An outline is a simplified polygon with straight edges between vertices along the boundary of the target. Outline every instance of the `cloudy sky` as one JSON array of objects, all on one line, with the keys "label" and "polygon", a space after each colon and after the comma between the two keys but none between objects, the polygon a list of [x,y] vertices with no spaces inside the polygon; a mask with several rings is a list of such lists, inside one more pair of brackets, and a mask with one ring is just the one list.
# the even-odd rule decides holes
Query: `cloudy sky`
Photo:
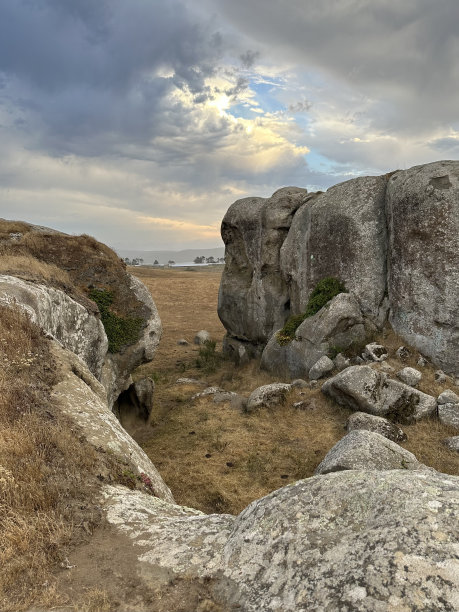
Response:
[{"label": "cloudy sky", "polygon": [[458,0],[223,0],[0,0],[0,217],[30,221],[72,233],[88,233],[117,248],[156,249],[218,246],[220,220],[231,202],[247,195],[267,196],[281,186],[294,185],[318,190],[359,175],[375,174],[440,159],[459,158],[459,4]]}]

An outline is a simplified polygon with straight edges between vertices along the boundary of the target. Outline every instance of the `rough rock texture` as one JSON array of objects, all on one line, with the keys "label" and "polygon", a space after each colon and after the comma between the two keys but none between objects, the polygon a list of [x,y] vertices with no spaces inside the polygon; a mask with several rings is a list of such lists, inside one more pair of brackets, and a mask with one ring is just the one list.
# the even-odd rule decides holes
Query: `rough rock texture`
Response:
[{"label": "rough rock texture", "polygon": [[388,351],[384,346],[377,343],[371,343],[366,345],[364,350],[363,357],[369,360],[377,362],[381,362],[385,360],[388,356]]},{"label": "rough rock texture", "polygon": [[451,450],[459,452],[459,436],[455,436],[447,438],[443,441],[446,446]]},{"label": "rough rock texture", "polygon": [[194,344],[198,345],[202,345],[211,340],[211,338],[210,333],[206,330],[201,330],[195,335],[194,340]]},{"label": "rough rock texture", "polygon": [[10,304],[15,303],[28,314],[31,320],[65,347],[80,357],[96,377],[100,378],[103,364],[108,348],[108,341],[101,321],[84,307],[62,291],[48,286],[25,281],[13,276],[0,275],[0,303]]},{"label": "rough rock texture", "polygon": [[451,403],[458,403],[459,405],[459,396],[451,390],[447,389],[440,394],[437,399],[437,402],[439,405]]},{"label": "rough rock texture", "polygon": [[280,273],[280,250],[289,230],[293,215],[303,202],[308,192],[304,189],[288,187],[276,191],[271,198],[248,198],[236,201],[229,209],[222,222],[222,238],[226,245],[225,266],[220,287],[218,313],[230,337],[249,342],[255,345],[264,344],[273,331],[282,326],[290,311],[289,293],[285,282]]},{"label": "rough rock texture", "polygon": [[[111,526],[127,535],[136,554],[138,580],[158,589],[179,577],[192,580],[198,577],[207,580],[216,609],[273,612],[409,612],[456,611],[459,603],[459,573],[457,523],[451,518],[456,516],[459,502],[459,478],[433,472],[410,471],[404,469],[384,472],[356,470],[313,477],[288,486],[252,503],[236,518],[226,515],[204,515],[190,509],[171,505],[136,491],[129,491],[120,486],[104,488],[101,502]],[[124,550],[113,549],[113,565]]]},{"label": "rough rock texture", "polygon": [[317,380],[325,376],[329,373],[334,369],[334,363],[330,358],[326,356],[322,356],[312,367],[309,372],[309,380]]},{"label": "rough rock texture", "polygon": [[270,407],[280,403],[285,399],[286,395],[291,390],[291,385],[283,383],[274,383],[262,386],[254,390],[249,396],[246,408],[246,412],[251,412],[259,408],[266,407]]},{"label": "rough rock texture", "polygon": [[[362,177],[331,187],[327,192],[298,196],[297,202],[284,209],[285,224],[279,217],[273,227],[266,222],[267,201],[273,211],[278,209],[274,199],[249,198],[236,202],[229,210],[221,228],[227,251],[227,260],[220,290],[220,315],[229,337],[243,341],[248,355],[260,354],[273,331],[280,328],[289,315],[302,313],[317,282],[328,276],[337,277],[356,295],[364,315],[378,327],[383,324],[390,310],[390,320],[396,332],[448,373],[459,375],[459,161],[443,161],[425,165],[379,177]],[[232,344],[225,345],[231,355]]]},{"label": "rough rock texture", "polygon": [[406,367],[401,370],[397,372],[397,377],[404,383],[410,386],[415,387],[418,385],[422,378],[422,374],[414,368]]},{"label": "rough rock texture", "polygon": [[387,419],[373,415],[361,412],[355,412],[348,419],[346,426],[348,432],[355,430],[365,430],[377,433],[395,442],[400,442],[404,441],[408,438],[401,428]]},{"label": "rough rock texture", "polygon": [[446,403],[438,406],[438,414],[440,422],[446,425],[454,428],[459,429],[459,403]]},{"label": "rough rock texture", "polygon": [[441,161],[395,173],[389,180],[387,192],[387,212],[389,227],[389,278],[388,285],[391,308],[390,320],[394,330],[409,343],[442,367],[447,372],[458,371],[459,357],[459,161]]},{"label": "rough rock texture", "polygon": [[345,470],[365,469],[374,470],[406,469],[413,470],[426,468],[419,462],[415,456],[381,434],[371,431],[356,429],[351,431],[338,442],[328,453],[316,469],[314,474],[325,474]]},{"label": "rough rock texture", "polygon": [[150,293],[140,280],[129,274],[129,287],[132,294],[132,299],[136,299],[142,307],[143,316],[146,323],[140,334],[137,342],[124,348],[120,353],[107,353],[102,373],[101,381],[107,390],[108,404],[112,406],[118,396],[132,384],[131,372],[141,364],[152,360],[160,341],[162,330],[160,318],[155,304]]},{"label": "rough rock texture", "polygon": [[343,293],[338,295],[316,314],[304,320],[296,331],[294,339],[288,344],[281,346],[277,339],[277,331],[272,335],[262,354],[261,366],[268,371],[292,378],[297,378],[308,376],[310,370],[319,359],[324,356],[332,349],[345,349],[355,343],[362,343],[366,336],[364,321],[357,299],[351,294]]},{"label": "rough rock texture", "polygon": [[99,381],[94,377],[81,359],[71,352],[60,347],[57,343],[53,343],[52,349],[60,370],[60,380],[52,390],[52,395],[57,401],[63,413],[72,419],[81,429],[87,441],[97,448],[101,448],[108,452],[113,453],[123,462],[131,466],[139,475],[143,473],[150,478],[154,494],[167,501],[174,502],[173,496],[150,460],[144,452],[125,430],[107,404],[105,389]]},{"label": "rough rock texture", "polygon": [[367,366],[350,366],[323,384],[322,391],[334,399],[340,404],[357,411],[367,412],[379,416],[387,415],[401,422],[409,422],[429,415],[435,411],[437,404],[436,399],[398,381],[391,379],[384,373]]},{"label": "rough rock texture", "polygon": [[113,412],[118,416],[123,424],[125,418],[131,419],[133,417],[147,422],[153,408],[155,383],[151,378],[145,377],[131,384],[128,389],[119,395],[112,408]]},{"label": "rough rock texture", "polygon": [[358,297],[364,314],[381,324],[386,315],[387,305],[384,299],[386,286],[385,281],[386,231],[384,201],[387,178],[383,177],[362,177],[332,187],[312,201],[303,205],[294,218],[287,238],[281,250],[281,266],[283,275],[289,286],[292,312],[304,312],[309,296],[316,285],[322,278],[329,276],[337,277],[345,283],[347,289]]}]

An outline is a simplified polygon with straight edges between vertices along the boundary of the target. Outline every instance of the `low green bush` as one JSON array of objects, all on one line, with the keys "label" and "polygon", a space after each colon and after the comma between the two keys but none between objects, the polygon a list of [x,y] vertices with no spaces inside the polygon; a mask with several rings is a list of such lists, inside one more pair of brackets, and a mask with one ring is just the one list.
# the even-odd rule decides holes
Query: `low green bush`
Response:
[{"label": "low green bush", "polygon": [[111,353],[116,353],[120,351],[123,346],[133,344],[138,341],[141,329],[144,323],[143,319],[139,317],[130,317],[124,318],[112,312],[111,308],[114,298],[112,292],[104,289],[92,289],[89,293],[89,297],[97,304],[108,340],[108,351]]},{"label": "low green bush", "polygon": [[277,333],[277,340],[280,345],[285,345],[292,341],[295,335],[297,329],[305,319],[315,314],[332,299],[340,293],[346,292],[345,286],[340,280],[333,277],[326,277],[317,283],[309,298],[304,314],[291,315],[287,320],[282,329]]},{"label": "low green bush", "polygon": [[199,351],[199,355],[196,361],[196,367],[203,370],[206,373],[212,373],[216,371],[222,360],[222,356],[216,352],[216,342],[212,340],[206,340],[204,344],[200,346]]}]

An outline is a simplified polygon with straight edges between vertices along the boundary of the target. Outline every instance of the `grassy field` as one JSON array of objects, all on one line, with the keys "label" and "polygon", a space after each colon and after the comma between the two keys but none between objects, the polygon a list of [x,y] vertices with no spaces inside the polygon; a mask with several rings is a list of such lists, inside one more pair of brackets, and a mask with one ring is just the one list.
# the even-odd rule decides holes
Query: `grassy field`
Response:
[{"label": "grassy field", "polygon": [[[150,289],[160,313],[164,330],[159,349],[154,361],[139,368],[135,376],[152,376],[156,382],[155,405],[149,426],[133,428],[131,432],[154,462],[179,503],[210,512],[238,513],[252,501],[290,482],[310,476],[328,451],[345,433],[344,425],[351,412],[328,399],[317,389],[304,389],[292,391],[283,405],[249,415],[229,403],[214,403],[211,398],[191,398],[204,388],[203,384],[176,384],[178,377],[187,377],[246,396],[258,386],[279,380],[261,371],[256,360],[241,369],[221,358],[221,343],[225,331],[217,316],[218,290],[222,268],[218,266],[194,270],[138,268],[132,270]],[[412,426],[403,426],[409,438],[403,445],[426,464],[446,473],[459,474],[459,456],[442,445],[441,440],[456,433],[435,420],[427,420]],[[195,333],[201,329],[208,329],[216,343],[216,357],[207,368],[197,368],[199,349],[196,345],[180,346],[176,342],[182,337],[192,343]],[[436,395],[444,388],[434,382],[434,368],[425,368],[421,390]],[[390,332],[381,338],[390,351],[389,363],[401,367],[393,358],[395,351],[402,342]],[[301,401],[303,405],[298,409],[294,404]]]}]

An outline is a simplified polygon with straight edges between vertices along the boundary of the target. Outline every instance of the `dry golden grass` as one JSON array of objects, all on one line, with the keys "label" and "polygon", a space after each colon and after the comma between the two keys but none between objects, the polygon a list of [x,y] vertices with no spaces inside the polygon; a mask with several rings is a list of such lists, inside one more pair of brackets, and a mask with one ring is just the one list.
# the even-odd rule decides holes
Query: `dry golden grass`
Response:
[{"label": "dry golden grass", "polygon": [[[133,271],[151,289],[163,323],[164,335],[155,361],[141,367],[136,375],[151,375],[156,379],[155,404],[150,427],[131,431],[160,471],[179,503],[195,507],[207,512],[223,512],[238,513],[250,502],[292,481],[312,475],[316,467],[333,445],[345,434],[344,425],[351,411],[340,407],[326,397],[317,389],[293,390],[283,406],[249,415],[226,404],[214,404],[211,398],[191,401],[191,396],[204,388],[198,385],[175,385],[177,377],[197,378],[245,396],[257,387],[279,379],[259,370],[258,362],[253,361],[241,369],[224,360],[215,373],[205,374],[195,366],[199,348],[192,345],[187,347],[177,346],[177,338],[184,337],[192,341],[196,330],[208,328],[220,349],[224,330],[216,315],[217,299],[221,269],[212,268],[191,272],[176,269],[160,270],[136,267]],[[444,446],[441,440],[455,433],[433,418],[404,428],[409,440],[402,445],[415,454],[424,463],[446,473],[459,474],[459,455]],[[388,362],[398,369],[402,366],[395,358],[395,350],[404,343],[392,332],[386,330],[379,338],[390,350]],[[434,367],[423,368],[422,391],[437,396],[447,385],[438,385],[434,380]],[[416,366],[418,354],[414,352],[404,365]],[[299,401],[307,402],[304,410],[294,409],[293,404]]]},{"label": "dry golden grass", "polygon": [[64,270],[53,264],[49,264],[39,260],[32,256],[16,255],[5,255],[0,258],[0,274],[12,275],[27,280],[36,280],[58,287],[69,287],[72,283],[69,274]]},{"label": "dry golden grass", "polygon": [[99,522],[99,512],[90,498],[99,459],[95,450],[79,438],[78,433],[58,412],[50,396],[50,387],[55,381],[55,367],[49,352],[48,343],[39,331],[23,314],[8,308],[0,307],[0,568],[0,610],[23,610],[33,605],[46,607],[61,602],[54,588],[53,571],[65,558],[67,547],[81,536],[81,520]]}]

